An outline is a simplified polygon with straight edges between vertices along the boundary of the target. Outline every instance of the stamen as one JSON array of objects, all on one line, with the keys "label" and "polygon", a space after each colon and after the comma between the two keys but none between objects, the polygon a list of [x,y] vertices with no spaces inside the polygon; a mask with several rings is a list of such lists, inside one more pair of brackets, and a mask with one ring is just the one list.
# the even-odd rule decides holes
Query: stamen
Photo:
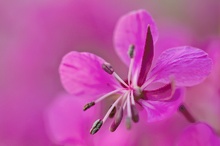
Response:
[{"label": "stamen", "polygon": [[105,123],[105,122],[109,116],[113,109],[119,102],[123,96],[122,94],[112,105],[107,112],[103,119],[103,123]]},{"label": "stamen", "polygon": [[121,106],[119,110],[116,114],[116,115],[115,119],[110,127],[110,131],[113,132],[117,129],[121,122],[123,117],[123,109]]},{"label": "stamen", "polygon": [[134,52],[135,46],[133,44],[129,46],[128,54],[130,58],[134,58]]},{"label": "stamen", "polygon": [[96,100],[95,99],[95,103],[97,103],[109,96],[123,90],[126,90],[123,88],[119,89],[117,89],[110,92],[102,96]]},{"label": "stamen", "polygon": [[132,115],[131,110],[130,95],[131,94],[128,94],[127,99],[127,113],[126,124],[126,128],[129,129],[131,128],[131,119]]},{"label": "stamen", "polygon": [[127,104],[127,102],[123,102],[123,108],[124,110]]},{"label": "stamen", "polygon": [[126,92],[124,95],[121,105],[122,107],[123,105],[123,110],[124,110],[127,104],[127,101],[126,100],[129,93],[130,92]]},{"label": "stamen", "polygon": [[132,105],[135,105],[134,95],[133,94],[133,89],[131,92],[131,101]]},{"label": "stamen", "polygon": [[130,93],[127,97],[127,111],[128,117],[132,118],[131,117],[132,113],[131,115],[131,110],[130,97]]},{"label": "stamen", "polygon": [[134,45],[131,45],[129,49],[129,57],[131,58],[130,61],[129,69],[128,74],[128,83],[130,86],[131,82],[132,72],[134,61]]},{"label": "stamen", "polygon": [[87,103],[84,107],[83,110],[85,111],[91,107],[95,105],[95,102],[89,102],[91,103]]},{"label": "stamen", "polygon": [[102,64],[102,67],[104,70],[105,71],[109,74],[113,74],[114,70],[112,66],[110,66],[112,65],[106,62]]},{"label": "stamen", "polygon": [[136,124],[139,120],[139,116],[138,111],[135,105],[134,95],[133,94],[133,89],[131,92],[131,109],[132,119]]},{"label": "stamen", "polygon": [[138,111],[135,105],[131,105],[132,121],[133,120],[136,124],[139,120],[139,116]]},{"label": "stamen", "polygon": [[116,112],[116,107],[114,107],[111,112],[109,116],[109,118],[113,118],[115,116]]},{"label": "stamen", "polygon": [[110,66],[112,65],[106,62],[102,64],[102,66],[103,70],[107,72],[108,74],[112,75],[113,74],[116,79],[125,86],[128,87],[129,87],[120,77],[114,70],[112,66]]},{"label": "stamen", "polygon": [[99,131],[103,123],[103,121],[99,119],[95,121],[91,129],[90,130],[90,134],[94,135],[96,133]]},{"label": "stamen", "polygon": [[131,129],[131,117],[126,117],[126,127],[127,129]]},{"label": "stamen", "polygon": [[128,88],[130,87],[119,77],[121,76],[117,76],[119,75],[115,72],[113,74],[116,79],[121,83]]}]

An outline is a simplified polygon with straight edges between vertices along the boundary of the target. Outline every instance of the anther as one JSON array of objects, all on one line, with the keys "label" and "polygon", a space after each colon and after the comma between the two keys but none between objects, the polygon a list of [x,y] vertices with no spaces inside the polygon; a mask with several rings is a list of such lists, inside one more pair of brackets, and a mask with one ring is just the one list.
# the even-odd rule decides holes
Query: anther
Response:
[{"label": "anther", "polygon": [[134,63],[134,57],[135,53],[134,49],[135,51],[135,46],[134,45],[130,45],[128,50],[128,54],[131,60],[130,59],[130,63],[128,73],[128,84],[130,85],[131,84],[132,72],[133,67]]},{"label": "anther", "polygon": [[135,105],[131,105],[132,121],[133,120],[136,124],[139,120],[139,116],[138,111]]},{"label": "anther", "polygon": [[126,127],[127,129],[131,129],[131,118],[130,117],[126,117]]},{"label": "anther", "polygon": [[129,46],[128,54],[130,58],[134,58],[134,52],[135,46],[133,44]]},{"label": "anther", "polygon": [[112,64],[110,64],[106,62],[102,64],[102,66],[103,70],[107,72],[109,74],[113,74],[114,72],[114,70],[112,66],[110,65]]},{"label": "anther", "polygon": [[121,122],[123,117],[123,109],[122,106],[116,114],[115,119],[110,127],[110,131],[113,132],[117,129]]},{"label": "anther", "polygon": [[121,107],[117,113],[115,118],[115,122],[120,124],[121,121],[123,117],[123,108]]},{"label": "anther", "polygon": [[87,103],[83,108],[84,112],[85,111],[91,107],[95,105],[95,102],[89,102],[91,103]]},{"label": "anther", "polygon": [[104,122],[100,119],[99,119],[95,121],[91,129],[90,130],[90,134],[94,135],[96,133],[99,131],[103,123]]},{"label": "anther", "polygon": [[114,120],[109,129],[112,133],[113,132],[118,128],[119,124],[117,126]]},{"label": "anther", "polygon": [[113,118],[115,116],[116,112],[116,107],[114,107],[111,112],[109,116],[109,118]]}]

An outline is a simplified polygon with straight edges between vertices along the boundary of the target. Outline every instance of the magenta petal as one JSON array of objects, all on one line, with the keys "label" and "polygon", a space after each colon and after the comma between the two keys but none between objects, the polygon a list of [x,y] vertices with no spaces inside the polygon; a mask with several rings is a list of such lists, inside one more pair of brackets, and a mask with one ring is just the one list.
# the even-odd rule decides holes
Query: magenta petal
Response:
[{"label": "magenta petal", "polygon": [[220,141],[217,136],[207,124],[201,123],[196,123],[198,124],[194,124],[186,128],[182,134],[178,142],[178,146],[220,146]]},{"label": "magenta petal", "polygon": [[153,122],[162,120],[169,117],[174,114],[177,110],[180,104],[182,103],[184,94],[184,90],[181,88],[177,88],[179,89],[176,89],[173,95],[172,100],[166,101],[158,101],[144,100],[140,100],[140,103],[146,111],[147,113],[147,121],[149,122]]},{"label": "magenta petal", "polygon": [[70,52],[70,53],[65,56],[64,57],[61,63],[60,68],[60,74],[62,83],[66,90],[70,93],[80,97],[95,98],[99,95],[103,94],[109,91],[113,90],[112,84],[113,85],[117,84],[116,80],[102,69],[102,65],[105,61],[101,58],[93,54],[89,53]]},{"label": "magenta petal", "polygon": [[48,134],[52,141],[58,144],[65,145],[69,144],[74,145],[80,145],[84,146],[88,145],[89,141],[90,141],[89,136],[89,128],[93,121],[92,117],[95,113],[93,109],[92,109],[87,112],[83,112],[82,108],[85,103],[85,101],[81,99],[77,98],[73,98],[72,96],[68,95],[61,95],[51,104],[47,110],[46,115],[46,125],[48,129]]},{"label": "magenta petal", "polygon": [[147,100],[160,100],[158,101],[162,100],[160,101],[164,100],[168,100],[171,99],[172,93],[174,89],[173,88],[174,84],[173,86],[173,83],[168,83],[170,84],[167,84],[164,86],[158,89],[149,91],[145,91],[145,95]]},{"label": "magenta petal", "polygon": [[134,11],[129,13],[121,18],[118,22],[115,29],[114,36],[114,43],[116,51],[121,59],[122,59],[124,63],[128,65],[130,61],[130,59],[127,53],[128,51],[129,46],[133,44],[135,47],[135,57],[134,70],[139,65],[140,67],[142,57],[143,55],[146,38],[147,30],[148,26],[150,26],[153,38],[154,43],[155,43],[158,37],[158,33],[157,28],[150,14],[144,10],[137,10],[139,11]]},{"label": "magenta petal", "polygon": [[140,86],[141,87],[144,83],[146,79],[148,73],[151,67],[154,54],[154,47],[153,40],[150,27],[148,27],[148,29],[146,39],[144,51],[142,59],[140,71],[138,79],[138,86]]},{"label": "magenta petal", "polygon": [[208,57],[207,53],[200,49],[195,48],[188,46],[182,46],[184,47],[179,47],[168,49],[162,53],[158,59],[156,64],[154,68],[152,70],[150,76],[150,80],[152,80],[155,82],[159,82],[168,83],[170,82],[170,78],[174,78],[175,80],[175,84],[178,86],[192,86],[197,84],[201,82],[210,74],[212,66],[212,60]]}]

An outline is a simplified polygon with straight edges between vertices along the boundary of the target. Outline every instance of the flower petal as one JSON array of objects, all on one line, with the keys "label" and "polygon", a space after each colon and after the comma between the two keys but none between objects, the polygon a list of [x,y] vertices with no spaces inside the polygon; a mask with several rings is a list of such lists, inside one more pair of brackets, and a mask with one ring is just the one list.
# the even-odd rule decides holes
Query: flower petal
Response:
[{"label": "flower petal", "polygon": [[64,57],[61,63],[59,71],[60,73],[62,83],[64,87],[68,92],[77,96],[91,98],[96,98],[100,95],[113,90],[112,84],[113,85],[117,84],[117,83],[113,76],[112,76],[107,73],[102,69],[102,65],[105,61],[101,58],[90,53],[71,52],[65,56]]},{"label": "flower petal", "polygon": [[148,91],[150,90],[145,91],[145,94],[146,100],[153,100],[166,101],[170,100],[175,89],[175,87],[173,86],[175,86],[173,81],[169,82],[171,83],[164,85],[166,86],[160,87],[161,88],[154,90],[152,90]]},{"label": "flower petal", "polygon": [[196,123],[198,124],[194,124],[186,128],[182,134],[178,142],[178,146],[212,146],[218,146],[220,145],[220,141],[217,136],[207,124],[203,123]]},{"label": "flower petal", "polygon": [[182,103],[184,95],[184,89],[180,88],[177,88],[174,93],[172,99],[173,100],[165,101],[158,101],[144,100],[140,100],[140,103],[146,111],[147,113],[147,121],[149,122],[153,122],[162,120],[169,117],[176,112],[180,104]]},{"label": "flower petal", "polygon": [[208,76],[211,71],[212,65],[212,60],[208,57],[207,53],[200,49],[188,46],[182,46],[184,47],[179,47],[168,49],[161,54],[157,61],[156,65],[152,70],[150,75],[149,80],[153,80],[153,82],[158,82],[169,83],[170,81],[170,77],[174,78],[175,80],[175,84],[178,86],[192,86],[197,84],[201,82]]},{"label": "flower petal", "polygon": [[146,39],[144,51],[142,58],[142,60],[140,69],[140,73],[139,73],[137,85],[141,87],[144,83],[147,77],[149,71],[151,67],[154,54],[154,47],[153,40],[150,27],[148,25],[148,29]]},{"label": "flower petal", "polygon": [[49,107],[46,112],[46,124],[49,136],[53,142],[63,145],[71,144],[72,145],[82,145],[86,146],[90,141],[89,129],[92,124],[93,120],[92,115],[94,116],[95,112],[93,108],[85,113],[84,114],[82,108],[85,103],[85,101],[81,99],[77,98],[73,98],[73,97],[69,95],[63,94],[58,97]]},{"label": "flower petal", "polygon": [[147,31],[148,26],[150,26],[153,38],[154,43],[156,42],[158,37],[158,33],[157,28],[150,14],[144,10],[137,10],[139,11],[134,11],[129,13],[121,18],[118,22],[115,29],[114,36],[114,43],[116,51],[117,52],[119,56],[125,64],[129,65],[130,59],[127,53],[130,45],[134,45],[135,47],[135,56],[134,69],[138,67],[137,66],[141,64],[142,57],[143,55],[146,37]]}]

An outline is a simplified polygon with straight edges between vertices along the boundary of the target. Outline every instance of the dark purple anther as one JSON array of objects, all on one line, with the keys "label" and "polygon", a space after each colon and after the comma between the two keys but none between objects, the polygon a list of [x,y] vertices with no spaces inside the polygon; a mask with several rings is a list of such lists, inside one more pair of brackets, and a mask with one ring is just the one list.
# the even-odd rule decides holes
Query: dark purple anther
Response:
[{"label": "dark purple anther", "polygon": [[102,68],[105,69],[103,70],[110,74],[113,74],[114,72],[114,70],[112,66],[111,65],[111,64],[105,62],[105,63],[102,64]]},{"label": "dark purple anther", "polygon": [[109,118],[113,118],[115,116],[116,112],[116,107],[114,107],[111,112],[109,116]]},{"label": "dark purple anther", "polygon": [[99,119],[95,121],[91,129],[90,130],[90,134],[94,135],[97,131],[98,132],[101,127],[103,123],[103,121]]},{"label": "dark purple anther", "polygon": [[83,108],[84,112],[85,111],[91,107],[95,105],[95,102],[89,102],[91,103],[87,103]]},{"label": "dark purple anther", "polygon": [[110,127],[110,131],[113,132],[117,129],[121,122],[123,117],[123,108],[122,106],[116,114],[115,119]]},{"label": "dark purple anther", "polygon": [[134,58],[134,52],[135,46],[134,45],[130,45],[128,52],[128,54],[130,58]]},{"label": "dark purple anther", "polygon": [[126,127],[127,129],[131,129],[131,118],[130,117],[126,117]]},{"label": "dark purple anther", "polygon": [[131,105],[132,119],[136,124],[139,120],[139,116],[138,111],[135,105]]}]

